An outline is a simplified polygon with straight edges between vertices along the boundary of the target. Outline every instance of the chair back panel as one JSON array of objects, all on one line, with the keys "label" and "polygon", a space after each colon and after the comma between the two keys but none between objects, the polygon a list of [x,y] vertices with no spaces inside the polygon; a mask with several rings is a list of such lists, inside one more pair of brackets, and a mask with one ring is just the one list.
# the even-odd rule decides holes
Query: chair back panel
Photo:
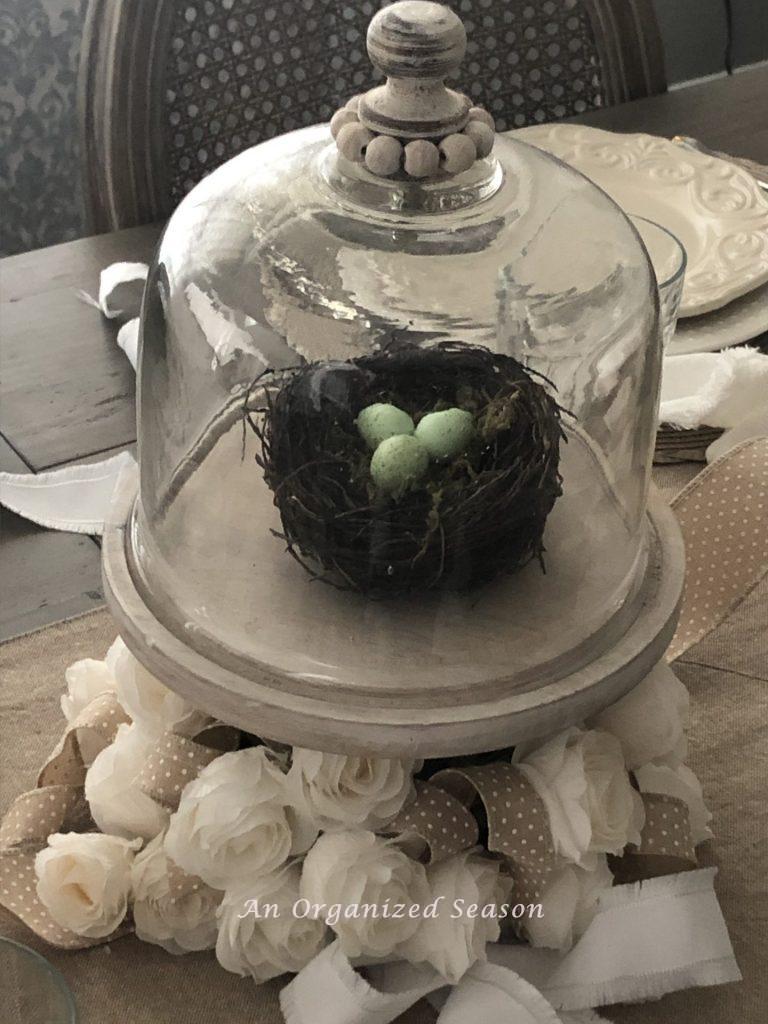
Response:
[{"label": "chair back panel", "polygon": [[[98,179],[100,166],[111,166],[112,182],[91,182],[96,230],[154,219],[168,212],[206,173],[246,148],[284,132],[326,120],[351,96],[373,85],[381,78],[369,63],[364,42],[372,15],[390,0],[148,0],[91,0],[91,9],[101,12],[103,38],[111,38],[111,50],[91,33],[91,48],[98,50],[96,67],[124,69],[129,74],[139,50],[149,45],[147,26],[152,21],[151,59],[134,71],[133,87],[122,89],[135,108],[116,95],[119,83],[101,74],[105,100],[113,109],[91,112],[100,77],[85,83],[83,110],[91,146],[90,177]],[[467,28],[468,48],[456,85],[493,114],[499,131],[567,117],[664,88],[660,44],[650,0],[451,0]],[[96,148],[119,149],[119,162],[98,155]],[[150,167],[130,166],[143,159]]]}]

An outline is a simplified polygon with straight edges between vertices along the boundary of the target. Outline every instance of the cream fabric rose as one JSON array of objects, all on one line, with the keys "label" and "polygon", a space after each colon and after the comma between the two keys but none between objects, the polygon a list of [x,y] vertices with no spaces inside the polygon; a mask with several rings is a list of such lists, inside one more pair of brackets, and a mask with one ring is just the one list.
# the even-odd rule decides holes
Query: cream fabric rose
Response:
[{"label": "cream fabric rose", "polygon": [[429,902],[430,894],[424,867],[404,854],[391,840],[386,840],[369,831],[355,830],[326,833],[319,838],[305,858],[300,887],[301,896],[311,904],[337,935],[340,947],[347,956],[389,956],[394,950],[413,936],[420,924],[421,909]]},{"label": "cream fabric rose", "polygon": [[692,838],[695,845],[712,837],[712,833],[708,825],[712,818],[712,814],[705,805],[701,783],[691,769],[684,765],[680,765],[674,768],[664,765],[649,764],[636,770],[635,776],[641,792],[665,794],[683,800],[688,806]]},{"label": "cream fabric rose", "polygon": [[128,838],[141,837],[149,840],[162,832],[167,824],[170,813],[139,789],[138,775],[155,743],[155,738],[144,733],[137,723],[119,725],[114,741],[100,752],[87,772],[85,780],[85,794],[94,820],[102,832]]},{"label": "cream fabric rose", "polygon": [[597,715],[591,724],[614,735],[621,743],[627,767],[633,769],[652,761],[676,766],[684,761],[687,755],[687,743],[685,731],[688,722],[690,701],[687,689],[665,663],[660,663],[626,696]]},{"label": "cream fabric rose", "polygon": [[[240,883],[226,892],[218,913],[219,925],[216,954],[220,964],[227,970],[242,976],[250,975],[258,984],[287,972],[297,972],[314,958],[328,941],[329,933],[324,922],[296,912],[301,872],[299,865],[295,863],[263,876],[250,883]],[[276,908],[277,914],[273,915],[272,908]]]},{"label": "cream fabric rose", "polygon": [[213,720],[210,717],[194,709],[188,702],[168,688],[147,671],[128,649],[119,637],[108,651],[106,662],[114,677],[119,702],[133,721],[139,723],[145,732],[158,735],[166,731],[172,731],[192,737]]},{"label": "cream fabric rose", "polygon": [[575,865],[565,865],[555,873],[540,899],[541,915],[527,913],[521,920],[523,933],[532,946],[566,950],[584,933],[594,917],[600,895],[612,887],[613,877],[605,855],[599,855],[594,869],[585,870]]},{"label": "cream fabric rose", "polygon": [[67,693],[61,697],[61,707],[66,720],[71,723],[90,702],[103,692],[116,692],[116,682],[106,662],[88,658],[75,662],[65,670],[65,678],[67,686]]},{"label": "cream fabric rose", "polygon": [[289,778],[295,791],[306,804],[321,829],[331,829],[341,827],[378,828],[396,816],[414,792],[412,777],[416,766],[416,762],[352,756],[319,752],[298,747],[293,749],[292,762]]},{"label": "cream fabric rose", "polygon": [[131,866],[135,853],[141,846],[141,839],[129,840],[98,833],[55,833],[48,838],[48,846],[36,855],[37,895],[53,919],[62,927],[89,938],[103,938],[112,933],[124,919],[127,909],[131,883]]},{"label": "cream fabric rose", "polygon": [[172,865],[164,849],[163,835],[158,835],[134,859],[131,873],[134,899],[133,910],[136,934],[140,940],[158,945],[173,955],[212,948],[216,945],[217,927],[216,912],[222,897],[220,891],[211,888],[198,879],[191,880],[188,888],[180,893],[169,874]]},{"label": "cream fabric rose", "polygon": [[189,873],[198,876],[214,888],[223,889],[241,881],[253,880],[280,867],[290,855],[302,854],[315,839],[317,832],[303,810],[293,805],[280,757],[265,747],[261,746],[224,754],[213,761],[183,790],[178,810],[171,817],[165,841],[166,850],[172,860]]},{"label": "cream fabric rose", "polygon": [[475,962],[486,958],[486,944],[498,940],[500,932],[499,908],[511,885],[500,876],[498,862],[466,852],[427,868],[427,880],[431,891],[429,903],[414,935],[400,947],[399,952],[412,963],[429,963],[451,984],[455,984]]},{"label": "cream fabric rose", "polygon": [[517,747],[515,754],[519,769],[528,779],[541,797],[547,809],[555,851],[567,861],[577,863],[587,869],[596,867],[596,853],[620,853],[629,841],[637,844],[644,821],[644,810],[641,798],[631,785],[619,741],[608,733],[598,730],[585,731],[572,726],[531,752]]}]

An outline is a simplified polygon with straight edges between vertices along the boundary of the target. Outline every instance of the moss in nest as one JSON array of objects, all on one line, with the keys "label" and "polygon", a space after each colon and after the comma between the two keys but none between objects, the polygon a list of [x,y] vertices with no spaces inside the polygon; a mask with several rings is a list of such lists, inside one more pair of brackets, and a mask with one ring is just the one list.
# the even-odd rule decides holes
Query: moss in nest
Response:
[{"label": "moss in nest", "polygon": [[[253,387],[247,405],[247,419],[262,444],[257,458],[280,513],[287,549],[315,578],[377,598],[433,589],[469,590],[542,557],[545,520],[561,492],[559,445],[563,437],[559,406],[540,380],[513,359],[478,346],[444,342],[431,348],[399,347],[345,362],[312,363],[281,374],[264,374]],[[416,426],[426,414],[458,406],[474,415],[475,433],[465,452],[446,463],[432,462],[420,483],[394,498],[377,492],[370,475],[371,452],[354,423],[361,410],[375,403],[390,403],[410,414]]]}]

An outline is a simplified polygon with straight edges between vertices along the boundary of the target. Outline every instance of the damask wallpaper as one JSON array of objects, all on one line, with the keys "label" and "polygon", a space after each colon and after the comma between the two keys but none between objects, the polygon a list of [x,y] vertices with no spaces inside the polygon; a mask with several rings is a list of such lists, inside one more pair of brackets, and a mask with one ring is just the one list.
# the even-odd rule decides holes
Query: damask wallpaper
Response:
[{"label": "damask wallpaper", "polygon": [[0,0],[0,255],[7,255],[79,237],[85,233],[81,177],[77,149],[76,82],[83,22],[87,0]]}]

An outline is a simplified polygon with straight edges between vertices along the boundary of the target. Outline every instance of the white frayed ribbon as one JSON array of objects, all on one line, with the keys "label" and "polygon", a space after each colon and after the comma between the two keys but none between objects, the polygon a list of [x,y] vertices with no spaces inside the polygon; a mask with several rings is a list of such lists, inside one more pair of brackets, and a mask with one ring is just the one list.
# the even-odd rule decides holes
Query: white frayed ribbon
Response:
[{"label": "white frayed ribbon", "polygon": [[437,1024],[475,1024],[479,1021],[514,1021],[518,1024],[571,1024],[600,1020],[593,1008],[618,1002],[640,1002],[655,999],[674,991],[741,980],[741,976],[713,887],[715,869],[708,868],[616,887],[601,896],[596,915],[586,932],[570,951],[561,952],[520,945],[489,945],[488,962],[475,964],[454,989],[446,989],[442,978],[432,968],[396,963],[367,968],[366,976],[355,970],[336,943],[326,948],[283,989],[280,1000],[287,1024],[389,1024],[425,995],[441,1010]]},{"label": "white frayed ribbon", "polygon": [[110,319],[122,317],[138,317],[143,291],[149,268],[147,264],[136,262],[117,262],[106,267],[100,274],[99,292],[97,299],[84,291],[78,291],[78,296],[82,301],[101,311],[104,316]]},{"label": "white frayed ribbon", "polygon": [[120,329],[117,336],[117,343],[128,359],[135,372],[137,370],[140,317],[135,317],[124,324]]},{"label": "white frayed ribbon", "polygon": [[709,447],[706,453],[707,462],[711,463],[743,441],[767,434],[768,425],[768,356],[754,348],[746,346],[713,353],[699,353],[665,357],[661,390],[659,420],[684,430],[705,426],[724,429],[723,435]]},{"label": "white frayed ribbon", "polygon": [[280,993],[280,1002],[287,1024],[389,1024],[423,997],[446,985],[441,976],[431,967],[416,967],[401,961],[366,969],[368,978],[357,972],[335,941],[319,953]]},{"label": "white frayed ribbon", "polygon": [[0,504],[29,520],[47,528],[79,533],[101,535],[105,519],[116,484],[122,472],[134,470],[137,462],[129,452],[122,452],[103,461],[73,466],[38,474],[16,474],[0,472]]}]

